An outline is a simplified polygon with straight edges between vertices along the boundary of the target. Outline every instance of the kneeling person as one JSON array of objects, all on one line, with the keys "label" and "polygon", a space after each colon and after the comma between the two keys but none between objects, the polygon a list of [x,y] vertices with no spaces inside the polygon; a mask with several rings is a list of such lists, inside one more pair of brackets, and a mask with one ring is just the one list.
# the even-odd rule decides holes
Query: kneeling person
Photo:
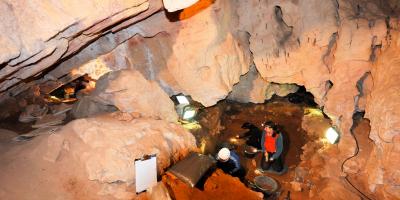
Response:
[{"label": "kneeling person", "polygon": [[231,151],[227,148],[223,148],[218,152],[217,159],[218,161],[217,166],[222,169],[225,173],[229,173],[231,175],[236,177],[243,178],[245,174],[244,170],[241,165],[240,162],[239,156],[233,151]]},{"label": "kneeling person", "polygon": [[271,170],[271,169],[276,172],[282,172],[282,171],[284,167],[282,158],[283,144],[283,139],[282,134],[281,134],[277,131],[273,129],[274,125],[273,123],[269,121],[264,124],[264,129],[261,141],[263,155],[262,157],[261,166],[263,170]]}]

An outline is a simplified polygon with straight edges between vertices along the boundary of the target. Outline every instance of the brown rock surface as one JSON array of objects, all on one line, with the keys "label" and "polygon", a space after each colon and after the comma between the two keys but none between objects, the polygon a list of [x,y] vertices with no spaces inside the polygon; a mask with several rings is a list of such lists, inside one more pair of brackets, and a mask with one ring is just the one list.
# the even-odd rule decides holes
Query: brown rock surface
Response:
[{"label": "brown rock surface", "polygon": [[0,199],[120,199],[131,199],[135,197],[134,182],[135,173],[134,168],[134,160],[148,154],[157,154],[157,166],[159,174],[166,167],[185,156],[191,150],[195,150],[195,140],[193,136],[178,125],[160,120],[146,119],[135,119],[129,122],[117,120],[108,115],[94,118],[76,120],[65,126],[54,134],[38,136],[31,141],[17,145],[9,145],[0,156],[0,183]]},{"label": "brown rock surface", "polygon": [[118,0],[108,0],[103,2],[91,1],[87,1],[83,3],[80,1],[66,1],[56,2],[44,1],[39,3],[23,4],[13,1],[2,1],[0,5],[2,22],[0,24],[1,30],[1,52],[0,63],[2,67],[0,70],[0,79],[7,77],[8,81],[0,83],[0,92],[18,83],[21,79],[25,79],[35,75],[53,64],[60,59],[78,51],[81,47],[108,31],[107,28],[121,21],[136,15],[149,8],[149,2],[145,0],[130,1]]},{"label": "brown rock surface", "polygon": [[134,112],[138,112],[147,117],[157,117],[172,122],[177,121],[178,117],[174,107],[174,104],[166,93],[160,88],[158,84],[153,81],[146,80],[138,71],[128,70],[123,70],[119,71],[111,72],[101,77],[101,78],[96,84],[96,88],[92,95],[94,96],[106,105],[113,105],[121,111],[130,113]]},{"label": "brown rock surface", "polygon": [[187,185],[183,182],[173,176],[168,174],[163,177],[163,182],[169,187],[173,197],[177,200],[233,200],[250,199],[248,200],[257,199],[262,199],[262,194],[253,191],[245,187],[245,185],[237,178],[235,178],[224,173],[220,170],[217,170],[206,180],[203,191],[196,188],[192,188]]},{"label": "brown rock surface", "polygon": [[[315,97],[316,101],[332,119],[341,131],[341,139],[336,150],[336,159],[314,159],[315,163],[322,165],[337,166],[354,154],[356,144],[350,133],[353,111],[364,111],[371,122],[371,136],[375,144],[365,170],[369,176],[368,189],[384,199],[399,198],[399,170],[395,167],[399,160],[398,142],[399,128],[399,95],[397,81],[399,69],[398,54],[399,24],[396,14],[399,10],[395,1],[375,1],[365,0],[321,2],[317,0],[305,1],[219,1],[204,0],[183,11],[175,17],[161,12],[142,20],[162,7],[161,1],[125,1],[110,0],[99,3],[94,1],[51,2],[46,1],[33,4],[23,4],[12,1],[1,1],[0,6],[0,47],[0,97],[13,96],[37,83],[45,84],[51,81],[56,86],[69,81],[85,73],[98,77],[106,72],[129,68],[139,72],[139,80],[153,81],[164,96],[184,92],[208,107],[225,98],[232,89],[232,98],[241,101],[261,102],[266,82],[304,85]],[[27,78],[38,74],[61,59],[66,59],[41,80],[25,84]],[[239,77],[247,72],[251,62],[250,49],[258,72],[254,70],[240,79],[249,81],[233,86],[239,81]],[[177,118],[170,115],[171,110],[154,114],[147,106],[139,105],[147,112],[168,119]],[[124,100],[127,95],[118,97],[116,102],[130,113],[132,104]],[[324,171],[326,178],[341,175],[339,169]],[[363,96],[357,86],[366,74],[370,74],[362,83]],[[349,172],[356,173],[356,169],[349,161]],[[5,111],[1,115],[9,116],[11,112]],[[140,96],[134,96],[135,104]],[[13,88],[5,93],[5,88]],[[143,21],[130,26],[138,20]],[[23,83],[15,85],[24,79]]]},{"label": "brown rock surface", "polygon": [[370,137],[375,143],[371,157],[367,164],[367,172],[369,175],[369,188],[371,192],[383,193],[383,197],[387,199],[394,198],[400,199],[400,190],[399,186],[400,182],[400,169],[397,167],[400,160],[399,140],[400,136],[400,104],[398,100],[400,97],[398,79],[400,72],[400,61],[398,56],[400,48],[399,43],[399,34],[397,31],[392,33],[392,40],[390,46],[379,55],[377,62],[372,66],[371,74],[373,82],[373,86],[370,94],[367,99],[366,116],[370,121],[371,127]]},{"label": "brown rock surface", "polygon": [[[259,72],[263,78],[270,82],[283,83],[296,83],[300,85],[304,85],[313,93],[320,104],[325,93],[325,82],[330,79],[328,78],[329,71],[321,58],[327,53],[330,40],[333,33],[337,32],[336,4],[332,1],[322,4],[318,1],[287,1],[283,2],[279,1],[275,1],[261,4],[256,0],[248,2],[239,1],[240,5],[238,12],[241,13],[240,18],[240,29],[248,31],[251,35],[250,40],[250,48],[253,54],[255,63]],[[311,56],[316,59],[310,59]]]},{"label": "brown rock surface", "polygon": [[262,103],[266,100],[271,99],[273,95],[277,95],[283,97],[298,90],[298,86],[294,84],[278,84],[269,82],[263,79],[258,72],[253,64],[250,68],[249,72],[244,75],[240,77],[240,82],[233,86],[232,91],[227,98],[233,100],[244,103],[250,102],[257,103]]},{"label": "brown rock surface", "polygon": [[268,82],[263,79],[262,78],[258,72],[255,66],[256,65],[251,65],[249,72],[248,72],[244,75],[240,77],[240,82],[233,86],[232,91],[227,98],[233,100],[244,103],[250,102],[257,103],[262,103],[266,100],[265,94],[268,86]]},{"label": "brown rock surface", "polygon": [[[225,98],[232,88],[239,80],[240,76],[248,71],[250,63],[250,53],[248,47],[248,35],[243,32],[237,32],[236,28],[237,22],[236,10],[228,2],[218,1],[210,5],[209,1],[202,1],[187,9],[197,13],[196,8],[201,6],[203,10],[184,20],[173,22],[166,20],[164,13],[159,13],[145,21],[134,26],[130,29],[145,35],[155,36],[151,38],[135,37],[120,45],[111,52],[96,59],[96,62],[101,63],[111,70],[116,70],[130,68],[141,72],[146,79],[157,81],[162,88],[170,95],[181,93],[191,95],[193,99],[200,102],[207,107],[213,105],[218,101]],[[142,26],[150,26],[155,22],[161,26],[142,29]],[[160,27],[166,28],[163,31]],[[166,32],[156,34],[162,31]]]}]

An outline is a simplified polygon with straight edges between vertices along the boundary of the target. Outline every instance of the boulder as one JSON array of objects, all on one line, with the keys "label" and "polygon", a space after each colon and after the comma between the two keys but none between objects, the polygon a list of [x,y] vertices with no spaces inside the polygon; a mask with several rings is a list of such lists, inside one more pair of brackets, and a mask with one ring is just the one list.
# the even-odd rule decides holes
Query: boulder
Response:
[{"label": "boulder", "polygon": [[[400,195],[398,186],[400,183],[400,170],[397,166],[400,161],[400,104],[398,100],[400,97],[398,79],[397,77],[400,76],[400,60],[396,55],[400,52],[399,37],[400,35],[397,31],[392,34],[393,41],[389,47],[381,53],[372,67],[371,73],[373,84],[372,89],[367,98],[366,107],[366,113],[365,117],[370,120],[371,130],[369,137],[373,140],[375,144],[373,148],[371,156],[366,165],[366,172],[369,176],[369,187],[371,192],[384,193],[386,199],[399,199]],[[379,186],[384,186],[383,188]]]},{"label": "boulder", "polygon": [[32,104],[27,106],[26,106],[24,111],[21,113],[19,117],[19,121],[25,123],[32,122],[42,117],[47,114],[48,110],[48,107],[46,106],[41,106],[36,104]]},{"label": "boulder", "polygon": [[94,97],[89,95],[90,96],[84,96],[80,97],[78,101],[74,104],[71,111],[72,115],[76,118],[80,118],[91,117],[101,114],[107,113],[114,112],[118,110],[115,106],[107,104],[105,104]]},{"label": "boulder", "polygon": [[[185,156],[189,152],[197,149],[194,136],[178,125],[161,120],[140,118],[129,121],[121,121],[110,115],[103,115],[92,118],[75,120],[49,135],[40,134],[27,143],[11,145],[0,156],[0,192],[0,198],[6,199],[131,199],[136,197],[135,190],[135,171],[134,160],[146,155],[157,154],[157,168],[158,174],[163,173],[164,169]],[[20,187],[24,188],[24,192],[20,192]]]},{"label": "boulder", "polygon": [[0,143],[6,142],[10,142],[12,138],[16,137],[18,134],[10,130],[4,129],[0,129]]},{"label": "boulder", "polygon": [[249,102],[258,103],[262,103],[265,101],[266,97],[266,91],[268,87],[269,83],[261,77],[256,68],[255,65],[251,65],[249,72],[248,72],[244,75],[240,77],[240,79],[239,83],[235,84],[232,89],[232,91],[228,96],[227,98],[236,101],[245,103]]},{"label": "boulder", "polygon": [[178,117],[174,107],[174,104],[167,94],[166,94],[156,82],[147,80],[143,76],[140,72],[132,70],[122,70],[109,73],[100,78],[96,84],[96,88],[92,95],[96,97],[104,104],[109,105],[113,105],[119,109],[120,111],[129,113],[136,112],[141,113],[143,116],[160,118],[172,122],[177,121]]}]

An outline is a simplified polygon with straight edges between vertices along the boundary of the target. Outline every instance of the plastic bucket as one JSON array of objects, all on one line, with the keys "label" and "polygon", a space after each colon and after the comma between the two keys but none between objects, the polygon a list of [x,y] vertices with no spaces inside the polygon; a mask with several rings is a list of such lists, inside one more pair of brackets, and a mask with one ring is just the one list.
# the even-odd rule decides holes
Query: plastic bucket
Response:
[{"label": "plastic bucket", "polygon": [[279,189],[279,185],[277,181],[270,177],[266,176],[262,175],[264,176],[258,176],[254,178],[254,184],[256,187],[258,189],[265,193],[269,194],[273,194],[274,193]]}]

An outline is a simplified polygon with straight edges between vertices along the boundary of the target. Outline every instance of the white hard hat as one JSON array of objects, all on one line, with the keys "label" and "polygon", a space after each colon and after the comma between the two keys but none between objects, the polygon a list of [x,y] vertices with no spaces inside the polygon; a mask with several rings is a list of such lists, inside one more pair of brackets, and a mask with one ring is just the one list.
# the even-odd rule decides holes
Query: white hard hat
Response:
[{"label": "white hard hat", "polygon": [[223,162],[225,162],[229,160],[230,156],[230,150],[227,148],[222,148],[218,153],[217,159]]}]

